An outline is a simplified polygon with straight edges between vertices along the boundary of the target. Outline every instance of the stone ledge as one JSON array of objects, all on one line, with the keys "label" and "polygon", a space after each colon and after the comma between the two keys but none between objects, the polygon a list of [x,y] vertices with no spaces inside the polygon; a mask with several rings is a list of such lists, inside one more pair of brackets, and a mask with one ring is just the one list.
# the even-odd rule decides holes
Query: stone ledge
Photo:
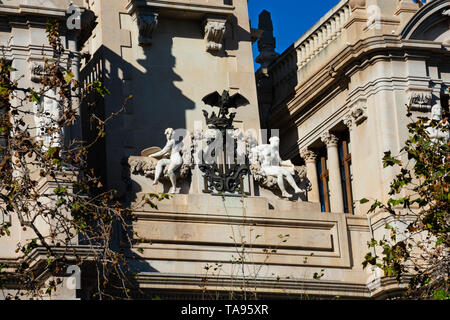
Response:
[{"label": "stone ledge", "polygon": [[232,291],[238,293],[242,291],[237,284],[247,281],[248,284],[247,293],[257,292],[258,293],[270,293],[286,295],[286,294],[311,295],[340,296],[347,297],[370,298],[370,292],[365,284],[341,281],[331,281],[304,279],[296,278],[292,279],[257,277],[256,279],[252,277],[244,279],[240,277],[233,278],[224,276],[206,277],[207,285],[205,285],[205,275],[200,275],[161,273],[138,273],[137,281],[142,289],[160,289],[177,290],[201,291],[205,290],[209,291],[228,292]]}]

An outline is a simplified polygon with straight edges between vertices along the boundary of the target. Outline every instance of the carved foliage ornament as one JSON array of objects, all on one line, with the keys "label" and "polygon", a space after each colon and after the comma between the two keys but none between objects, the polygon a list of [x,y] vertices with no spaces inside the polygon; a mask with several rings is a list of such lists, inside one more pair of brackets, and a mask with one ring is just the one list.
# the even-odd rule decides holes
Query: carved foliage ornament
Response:
[{"label": "carved foliage ornament", "polygon": [[328,146],[327,147],[333,146],[337,146],[339,139],[334,135],[327,131],[323,133],[322,133],[321,137],[320,137],[323,143],[324,143]]},{"label": "carved foliage ornament", "polygon": [[316,162],[317,156],[317,154],[316,153],[312,151],[307,148],[303,148],[300,152],[300,156],[308,163],[309,162]]}]

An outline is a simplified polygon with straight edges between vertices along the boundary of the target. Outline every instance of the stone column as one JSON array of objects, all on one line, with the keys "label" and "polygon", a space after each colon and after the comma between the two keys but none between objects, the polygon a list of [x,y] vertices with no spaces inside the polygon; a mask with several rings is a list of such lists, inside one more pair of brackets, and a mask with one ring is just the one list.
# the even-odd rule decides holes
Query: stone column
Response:
[{"label": "stone column", "polygon": [[320,202],[319,190],[319,186],[317,174],[317,169],[316,164],[317,154],[307,148],[303,148],[300,153],[301,157],[305,160],[307,171],[307,177],[311,184],[311,191],[308,192],[308,201],[311,202],[316,202],[316,203]]},{"label": "stone column", "polygon": [[338,148],[338,138],[330,133],[325,131],[321,136],[321,140],[327,145],[329,179],[330,201],[330,206],[331,212],[344,212],[343,194],[342,190]]}]

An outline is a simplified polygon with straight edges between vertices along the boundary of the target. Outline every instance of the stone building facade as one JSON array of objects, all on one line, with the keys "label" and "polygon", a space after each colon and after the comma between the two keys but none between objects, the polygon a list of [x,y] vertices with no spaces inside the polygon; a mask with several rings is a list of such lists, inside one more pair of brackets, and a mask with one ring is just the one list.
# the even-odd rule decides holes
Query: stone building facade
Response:
[{"label": "stone building facade", "polygon": [[[284,52],[278,56],[262,50],[261,55],[270,57],[268,62],[262,61],[261,67],[256,74],[262,126],[269,128],[281,128],[281,154],[286,158],[296,160],[298,164],[305,164],[312,189],[308,195],[308,202],[320,203],[322,212],[346,213],[347,217],[365,217],[370,204],[361,205],[357,200],[367,198],[388,201],[389,185],[397,173],[392,169],[384,168],[381,159],[387,150],[397,155],[408,135],[407,126],[410,120],[407,116],[407,104],[412,106],[412,117],[430,116],[433,105],[440,104],[447,115],[449,103],[448,89],[450,78],[449,60],[450,22],[449,16],[450,0],[425,1],[361,0],[342,0]],[[375,213],[368,216],[371,229],[377,239],[382,237],[385,223],[403,225],[382,213]],[[262,14],[261,19],[268,19],[267,15]],[[270,27],[265,32],[271,34]]]},{"label": "stone building facade", "polygon": [[[148,192],[168,192],[171,182],[164,178],[155,185],[144,169],[149,160],[148,147],[165,145],[165,128],[182,128],[191,132],[206,127],[202,110],[212,111],[203,98],[211,92],[225,90],[245,97],[249,105],[236,109],[235,127],[243,130],[280,129],[281,158],[292,161],[298,174],[306,170],[306,179],[300,179],[309,193],[289,199],[281,198],[274,178],[271,187],[253,171],[244,178],[243,193],[209,193],[199,166],[192,166],[188,178],[178,176],[176,194],[158,204],[158,210],[147,205],[137,212],[133,230],[152,242],[134,244],[130,251],[137,284],[146,294],[172,298],[240,296],[244,292],[262,297],[298,298],[304,296],[359,298],[380,298],[399,292],[396,283],[372,270],[363,270],[361,263],[373,233],[381,233],[388,218],[378,213],[367,218],[364,207],[354,205],[354,200],[367,196],[383,199],[393,173],[382,169],[381,156],[385,150],[398,150],[406,135],[405,104],[412,100],[422,102],[416,113],[429,112],[430,105],[438,100],[448,109],[449,59],[449,1],[435,0],[423,6],[408,0],[342,0],[301,38],[280,55],[276,53],[269,12],[262,12],[258,29],[251,29],[246,0],[83,0],[73,2],[82,12],[80,29],[63,31],[68,62],[75,64],[76,78],[83,82],[102,81],[111,93],[91,109],[80,106],[81,121],[65,139],[80,137],[89,142],[97,133],[89,127],[90,112],[103,117],[120,109],[124,100],[132,95],[123,113],[108,125],[105,141],[88,158],[108,187],[118,189],[130,206]],[[41,49],[46,40],[43,21],[49,17],[69,18],[69,1],[11,0],[0,4],[0,40],[6,47],[7,57],[27,82],[32,83],[33,62],[43,60]],[[17,239],[0,240],[0,261],[20,261],[21,256],[10,249],[23,234],[17,221],[11,221]],[[81,290],[62,289],[58,297],[72,298],[89,297],[91,288],[81,272]],[[252,45],[257,39],[261,55],[256,60],[263,66],[255,73],[253,66]],[[52,187],[51,181],[42,181],[43,189]],[[36,248],[36,259],[44,259]]]}]

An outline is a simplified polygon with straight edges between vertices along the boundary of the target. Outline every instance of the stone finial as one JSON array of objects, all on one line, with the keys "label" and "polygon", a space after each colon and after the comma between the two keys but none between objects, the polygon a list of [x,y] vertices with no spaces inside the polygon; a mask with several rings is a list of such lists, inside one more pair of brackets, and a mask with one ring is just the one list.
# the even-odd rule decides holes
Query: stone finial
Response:
[{"label": "stone finial", "polygon": [[322,134],[320,137],[322,142],[324,143],[329,147],[337,146],[339,139],[334,135],[327,131],[323,133]]},{"label": "stone finial", "polygon": [[302,150],[301,148],[300,154],[301,158],[303,158],[307,163],[310,162],[316,162],[317,156],[317,154],[316,153],[312,151],[307,148],[303,148]]},{"label": "stone finial", "polygon": [[151,45],[153,40],[152,37],[153,33],[155,30],[157,26],[158,22],[158,13],[138,13],[137,18],[137,22],[139,30],[139,45],[142,46],[147,45]]},{"label": "stone finial", "polygon": [[259,22],[258,26],[259,30],[262,30],[262,35],[258,42],[258,48],[260,55],[255,59],[257,63],[261,64],[262,67],[265,68],[280,55],[275,52],[276,40],[273,35],[273,23],[272,25],[271,15],[268,11],[264,10],[259,16]]},{"label": "stone finial", "polygon": [[211,52],[216,52],[222,50],[223,46],[223,38],[226,31],[226,26],[227,18],[213,18],[207,17],[204,22],[205,26],[205,31],[206,51]]}]

